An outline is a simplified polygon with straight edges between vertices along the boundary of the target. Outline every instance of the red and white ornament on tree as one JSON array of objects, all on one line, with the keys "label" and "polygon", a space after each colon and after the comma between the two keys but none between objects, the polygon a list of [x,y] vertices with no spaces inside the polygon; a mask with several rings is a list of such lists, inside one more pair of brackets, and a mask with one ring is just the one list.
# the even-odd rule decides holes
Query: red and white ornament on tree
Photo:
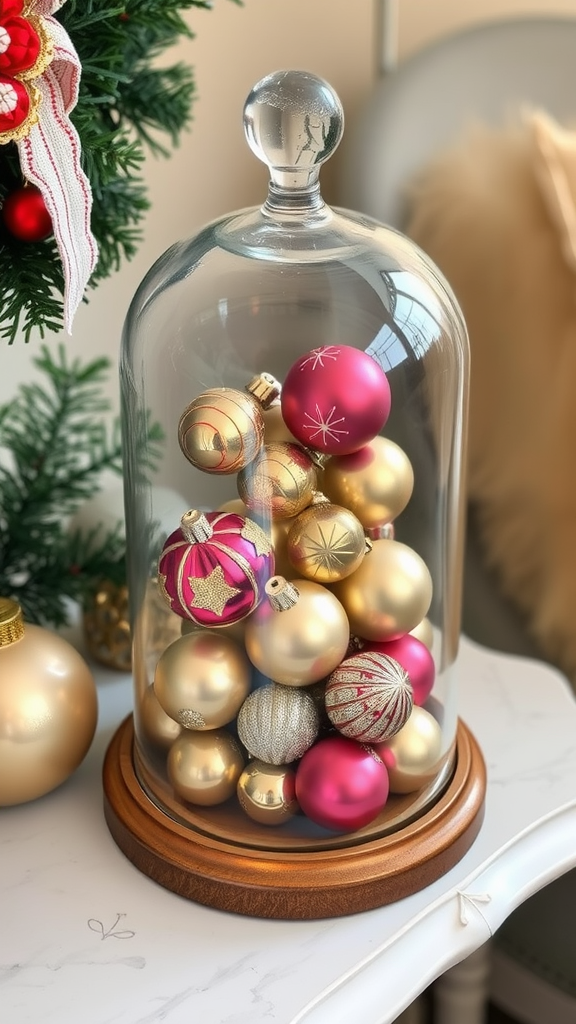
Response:
[{"label": "red and white ornament on tree", "polygon": [[326,455],[344,455],[358,450],[379,433],[388,419],[391,403],[390,387],[385,373],[371,356],[362,350],[347,345],[325,345],[305,353],[291,367],[283,384],[281,396],[282,415],[287,426],[300,443]]},{"label": "red and white ornament on tree", "polygon": [[67,0],[0,0],[0,145],[13,142],[17,145],[23,185],[18,185],[4,201],[1,215],[6,229],[23,242],[38,242],[53,232],[61,260],[64,277],[64,309],[66,329],[70,331],[73,318],[97,261],[97,245],[90,228],[92,196],[89,182],[81,166],[81,149],[79,137],[70,119],[70,114],[77,102],[81,68],[79,58],[65,29],[53,16]]}]

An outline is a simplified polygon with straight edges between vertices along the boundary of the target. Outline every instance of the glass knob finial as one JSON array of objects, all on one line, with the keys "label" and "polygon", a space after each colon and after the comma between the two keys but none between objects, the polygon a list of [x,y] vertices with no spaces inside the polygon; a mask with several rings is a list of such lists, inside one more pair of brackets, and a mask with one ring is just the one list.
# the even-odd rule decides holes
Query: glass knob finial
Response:
[{"label": "glass knob finial", "polygon": [[244,127],[248,144],[257,157],[269,167],[272,183],[283,189],[311,188],[317,182],[320,166],[336,149],[342,136],[344,124],[343,108],[338,97],[329,84],[319,77],[304,71],[288,70],[271,73],[256,84],[248,95],[244,108]]}]

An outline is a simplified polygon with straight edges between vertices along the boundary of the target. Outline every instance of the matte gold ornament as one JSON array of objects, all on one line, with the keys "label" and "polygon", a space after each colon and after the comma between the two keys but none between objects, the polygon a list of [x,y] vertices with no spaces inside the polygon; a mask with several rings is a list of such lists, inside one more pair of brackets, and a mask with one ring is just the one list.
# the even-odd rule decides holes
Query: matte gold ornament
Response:
[{"label": "matte gold ornament", "polygon": [[326,683],[325,697],[326,711],[332,723],[341,734],[362,743],[375,743],[391,738],[402,728],[409,718],[413,708],[413,694],[408,674],[394,658],[377,652],[362,651],[344,660],[331,674]]},{"label": "matte gold ornament", "polygon": [[432,652],[434,641],[434,636],[432,624],[428,618],[424,618],[421,622],[410,631],[411,634],[422,642]]},{"label": "matte gold ornament", "polygon": [[440,726],[434,717],[422,707],[415,706],[409,719],[400,731],[391,739],[374,747],[388,769],[391,792],[401,794],[414,792],[432,781],[437,776],[442,749],[442,734]]},{"label": "matte gold ornament", "polygon": [[158,661],[154,677],[154,691],[161,707],[171,718],[185,728],[202,731],[216,729],[233,720],[250,690],[251,672],[248,658],[238,644],[221,633],[215,634],[211,629],[183,635],[165,650]]},{"label": "matte gold ornament", "polygon": [[324,468],[323,490],[331,500],[351,510],[366,529],[393,521],[408,504],[413,490],[414,478],[412,466],[404,451],[388,438],[376,436],[364,447],[350,455],[336,456],[329,460]]},{"label": "matte gold ornament", "polygon": [[245,634],[246,650],[251,661],[264,675],[276,682],[289,686],[306,686],[327,676],[343,659],[349,643],[349,624],[344,608],[334,595],[322,586],[307,580],[288,581],[278,575],[271,578],[265,586],[268,602],[263,602],[247,622]]},{"label": "matte gold ornament", "polygon": [[432,580],[428,569],[421,557],[409,546],[394,540],[376,540],[369,555],[352,575],[333,585],[332,589],[346,610],[352,633],[367,640],[388,640],[395,639],[412,630],[424,617],[428,611],[432,597]]},{"label": "matte gold ornament", "polygon": [[315,740],[318,734],[320,722],[319,712],[314,698],[306,690],[274,684],[260,686],[247,697],[239,711],[237,721],[238,736],[250,755],[272,765],[288,764],[302,756]]},{"label": "matte gold ornament", "polygon": [[150,684],[145,690],[142,698],[135,707],[135,717],[137,728],[137,733],[141,741],[148,742],[162,751],[167,751],[180,734],[182,727],[163,710],[155,694],[153,684]]},{"label": "matte gold ornament", "polygon": [[44,628],[23,622],[20,606],[13,600],[0,597],[0,806],[10,806],[33,800],[55,789],[76,770],[89,750],[97,723],[97,694],[93,677],[84,659],[66,640]]},{"label": "matte gold ornament", "polygon": [[315,465],[310,455],[299,445],[286,442],[280,442],[265,445],[253,462],[239,473],[237,479],[238,492],[248,509],[260,515],[267,515],[274,519],[283,519],[298,515],[310,502],[316,488],[317,478]]},{"label": "matte gold ornament", "polygon": [[235,794],[238,781],[244,767],[244,759],[239,745],[232,735],[222,728],[205,732],[183,731],[170,749],[167,761],[168,776],[176,794],[187,802],[204,806],[213,806],[224,802]]},{"label": "matte gold ornament", "polygon": [[238,781],[237,794],[240,805],[249,818],[261,824],[268,826],[279,826],[298,813],[299,807],[295,793],[295,771],[286,765],[271,765],[259,760],[253,760],[245,767]]},{"label": "matte gold ornament", "polygon": [[352,512],[327,500],[323,495],[316,495],[311,505],[295,518],[287,539],[287,553],[290,562],[300,575],[319,583],[333,583],[348,576],[358,568],[369,548],[362,525]]},{"label": "matte gold ornament", "polygon": [[282,414],[280,401],[278,400],[263,412],[264,428],[264,443],[267,444],[279,442],[285,442],[298,443],[296,439],[287,426],[283,418]]},{"label": "matte gold ornament", "polygon": [[280,386],[270,375],[262,374],[253,379],[244,391],[223,387],[209,389],[192,401],[181,416],[178,427],[178,439],[182,452],[193,465],[206,472],[228,474],[237,472],[254,458],[263,443],[264,437],[264,423],[261,411],[279,394]]}]

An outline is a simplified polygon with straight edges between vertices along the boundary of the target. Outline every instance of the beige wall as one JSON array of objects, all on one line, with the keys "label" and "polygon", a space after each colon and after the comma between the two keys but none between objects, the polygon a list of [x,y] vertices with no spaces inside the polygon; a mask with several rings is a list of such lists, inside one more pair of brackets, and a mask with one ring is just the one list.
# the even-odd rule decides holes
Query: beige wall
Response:
[{"label": "beige wall", "polygon": [[[77,315],[72,337],[63,336],[70,353],[88,358],[105,353],[116,363],[122,324],[131,296],[147,268],[173,241],[191,235],[207,220],[242,206],[262,201],[267,174],[245,145],[241,124],[242,105],[251,86],[264,74],[282,67],[302,67],[326,77],[338,91],[349,119],[369,92],[376,72],[373,0],[246,0],[242,8],[229,0],[216,0],[212,11],[194,10],[187,16],[197,38],[180,46],[164,59],[186,59],[195,69],[198,93],[193,128],[169,161],[149,158],[145,171],[152,205],[146,224],[146,236],[137,258],[96,290]],[[434,37],[470,20],[529,10],[576,12],[576,1],[561,3],[532,0],[400,0],[400,52],[404,55]],[[1,351],[0,402],[11,398],[19,381],[30,374],[30,360],[38,348],[37,340],[26,346],[21,342]],[[328,167],[323,179],[326,197],[332,199]],[[110,395],[117,405],[116,373],[110,383]],[[59,340],[51,334],[50,344]]]}]

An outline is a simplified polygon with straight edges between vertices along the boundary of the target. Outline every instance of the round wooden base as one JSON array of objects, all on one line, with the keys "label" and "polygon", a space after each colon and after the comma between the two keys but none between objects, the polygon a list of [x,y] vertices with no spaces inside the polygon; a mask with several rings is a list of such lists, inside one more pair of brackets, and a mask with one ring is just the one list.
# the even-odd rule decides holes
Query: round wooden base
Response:
[{"label": "round wooden base", "polygon": [[486,784],[484,760],[474,737],[461,721],[457,726],[455,774],[437,802],[414,821],[392,834],[330,849],[291,852],[244,847],[240,842],[199,831],[195,832],[168,816],[148,798],[137,779],[133,761],[133,716],[124,721],[112,739],[105,758],[103,774],[105,816],[111,834],[120,849],[139,870],[169,890],[209,906],[254,917],[285,919],[316,919],[341,916],[386,905],[422,889],[454,866],[471,846],[482,824]]}]

